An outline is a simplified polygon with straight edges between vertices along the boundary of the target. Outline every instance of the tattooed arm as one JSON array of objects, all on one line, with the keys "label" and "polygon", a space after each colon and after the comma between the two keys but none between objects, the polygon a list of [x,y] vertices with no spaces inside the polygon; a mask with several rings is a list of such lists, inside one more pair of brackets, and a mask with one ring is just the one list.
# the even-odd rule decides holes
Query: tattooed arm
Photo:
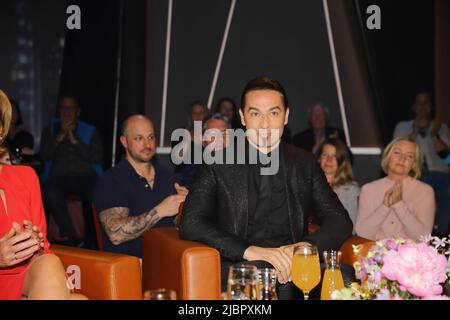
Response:
[{"label": "tattooed arm", "polygon": [[155,208],[146,213],[133,217],[129,217],[129,208],[119,207],[115,207],[102,211],[100,214],[100,220],[110,240],[114,245],[118,245],[124,242],[135,239],[142,235],[147,230],[156,224],[161,218]]},{"label": "tattooed arm", "polygon": [[170,195],[150,211],[139,215],[130,217],[129,214],[129,209],[125,207],[115,207],[104,210],[100,212],[100,220],[111,242],[115,245],[119,245],[125,242],[138,238],[147,230],[154,226],[162,218],[176,215],[181,202],[185,201],[186,194]]}]

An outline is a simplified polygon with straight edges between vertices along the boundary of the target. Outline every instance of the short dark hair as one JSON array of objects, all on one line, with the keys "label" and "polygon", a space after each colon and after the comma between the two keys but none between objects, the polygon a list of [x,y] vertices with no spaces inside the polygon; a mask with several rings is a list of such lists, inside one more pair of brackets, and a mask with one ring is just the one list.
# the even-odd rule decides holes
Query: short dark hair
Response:
[{"label": "short dark hair", "polygon": [[240,107],[243,111],[245,106],[246,100],[246,96],[250,91],[263,90],[271,90],[279,92],[282,96],[285,110],[289,108],[288,99],[285,91],[282,85],[278,81],[265,76],[261,76],[263,77],[258,77],[249,81],[246,86],[241,96],[241,100]]},{"label": "short dark hair", "polygon": [[78,99],[75,95],[69,94],[61,94],[58,100],[58,110],[61,106],[61,104],[64,99],[73,99],[75,102],[76,107],[80,109],[80,103]]}]

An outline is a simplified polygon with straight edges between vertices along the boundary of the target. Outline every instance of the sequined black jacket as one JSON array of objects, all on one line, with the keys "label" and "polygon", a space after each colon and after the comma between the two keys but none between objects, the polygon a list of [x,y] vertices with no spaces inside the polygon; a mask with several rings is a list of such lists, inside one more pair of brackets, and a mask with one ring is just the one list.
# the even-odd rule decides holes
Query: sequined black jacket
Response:
[{"label": "sequined black jacket", "polygon": [[[201,166],[198,170],[191,189],[184,205],[182,221],[180,227],[180,235],[182,239],[202,242],[217,249],[222,256],[234,261],[242,261],[245,250],[252,244],[247,241],[248,211],[248,176],[249,166],[240,164],[216,164]],[[306,241],[313,243],[318,246],[319,250],[336,249],[352,234],[352,223],[346,211],[329,185],[319,165],[310,153],[287,144],[282,143],[280,150],[284,155],[287,189],[286,187],[291,234],[295,242]],[[314,212],[321,224],[317,232],[311,235],[307,234],[308,217]]]}]

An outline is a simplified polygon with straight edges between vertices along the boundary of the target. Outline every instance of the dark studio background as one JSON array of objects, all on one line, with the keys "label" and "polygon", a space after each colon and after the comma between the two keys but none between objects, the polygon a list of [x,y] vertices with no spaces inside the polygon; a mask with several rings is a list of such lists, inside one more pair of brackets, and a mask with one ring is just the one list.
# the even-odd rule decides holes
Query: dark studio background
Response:
[{"label": "dark studio background", "polygon": [[[55,0],[32,1],[20,0],[5,0],[0,15],[0,30],[3,46],[0,52],[0,85],[11,97],[20,101],[26,125],[37,137],[54,112],[58,93],[72,93],[79,97],[82,107],[82,118],[96,125],[100,130],[105,148],[104,167],[111,166],[115,99],[119,75],[119,123],[127,116],[134,113],[147,113],[154,121],[156,129],[160,134],[164,60],[167,18],[167,0],[122,0],[94,1],[82,0],[69,2],[80,6],[82,15],[82,30],[65,30],[67,2]],[[436,96],[438,111],[449,124],[448,88],[448,62],[442,58],[448,50],[448,31],[444,20],[449,20],[450,8],[443,0],[329,0],[329,6],[337,57],[352,146],[370,146],[383,147],[390,139],[396,122],[411,118],[411,105],[414,94],[420,90],[428,90]],[[291,106],[290,128],[294,134],[307,128],[306,110],[313,101],[321,101],[329,107],[331,124],[342,126],[322,1],[312,0],[298,1],[238,0],[235,10],[213,103],[223,96],[230,96],[238,101],[243,87],[249,79],[265,74],[281,81],[287,90]],[[188,103],[197,99],[208,100],[214,72],[231,1],[225,0],[174,0],[165,139],[164,145],[169,145],[172,130],[186,125]],[[25,18],[33,22],[32,32],[28,35],[35,43],[32,67],[42,71],[34,73],[33,87],[37,93],[31,96],[19,88],[11,75],[17,64],[12,63],[17,55],[17,16],[14,10],[22,2],[30,14]],[[365,29],[366,9],[369,4],[379,4],[382,15],[382,30]],[[377,169],[379,158],[361,156],[357,171],[364,172],[364,162]],[[120,75],[118,71],[118,57],[121,58]],[[362,180],[373,178],[361,173]],[[64,46],[60,45],[65,32]]]}]

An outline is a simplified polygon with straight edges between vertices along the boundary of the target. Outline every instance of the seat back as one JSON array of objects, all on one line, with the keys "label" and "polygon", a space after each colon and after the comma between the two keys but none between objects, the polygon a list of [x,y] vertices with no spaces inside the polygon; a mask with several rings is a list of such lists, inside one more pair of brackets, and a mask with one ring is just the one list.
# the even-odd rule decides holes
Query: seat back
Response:
[{"label": "seat back", "polygon": [[220,299],[220,259],[219,252],[213,248],[200,243],[182,240],[179,239],[178,230],[175,228],[154,228],[143,234],[142,251],[143,290],[162,288],[171,289],[176,291],[178,299],[189,300],[195,300]]},{"label": "seat back", "polygon": [[359,259],[354,253],[353,249],[353,245],[362,245],[360,252],[362,256],[366,256],[369,250],[376,242],[368,239],[357,236],[352,236],[343,243],[340,249],[342,255],[341,262],[348,265],[352,266]]},{"label": "seat back", "polygon": [[102,228],[100,220],[98,215],[97,214],[96,208],[94,203],[92,203],[92,217],[94,225],[96,236],[97,245],[98,251],[103,251],[103,243]]},{"label": "seat back", "polygon": [[142,299],[141,273],[139,258],[132,256],[104,252],[56,245],[52,245],[51,249],[61,260],[68,273],[72,275],[76,293],[80,293],[93,300],[138,300]]}]

